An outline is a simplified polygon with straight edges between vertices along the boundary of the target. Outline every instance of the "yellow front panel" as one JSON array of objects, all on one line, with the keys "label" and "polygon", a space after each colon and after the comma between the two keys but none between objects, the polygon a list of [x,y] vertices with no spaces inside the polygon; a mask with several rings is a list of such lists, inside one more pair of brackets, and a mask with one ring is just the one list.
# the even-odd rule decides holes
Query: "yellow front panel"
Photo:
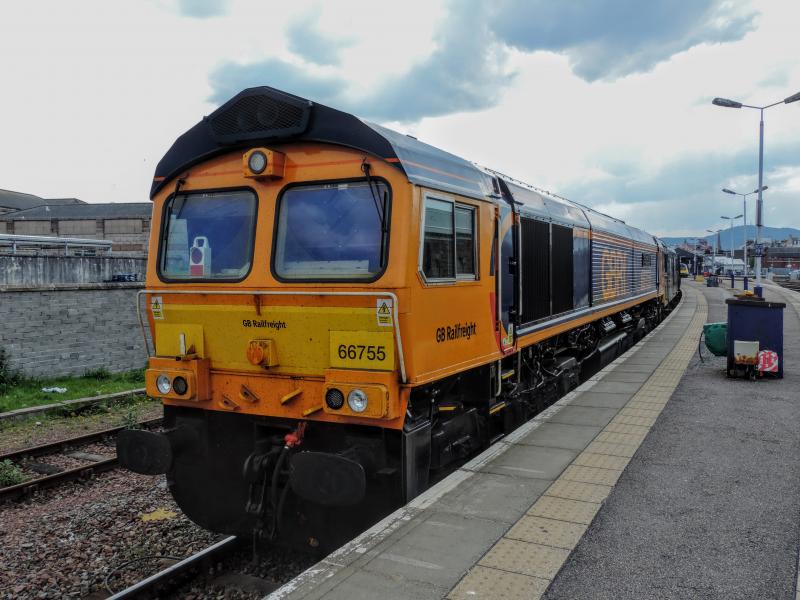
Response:
[{"label": "yellow front panel", "polygon": [[330,331],[330,347],[329,351],[331,367],[351,369],[386,370],[393,370],[394,366],[393,338],[391,333],[380,333],[364,331]]},{"label": "yellow front panel", "polygon": [[161,356],[182,356],[188,354],[194,354],[201,358],[205,358],[205,348],[203,330],[202,326],[190,323],[178,324],[167,323],[160,321],[155,321],[155,329],[157,344],[157,354]]},{"label": "yellow front panel", "polygon": [[[332,366],[345,366],[337,354],[331,354],[331,331],[336,333],[342,341],[342,334],[351,335],[347,344],[361,344],[368,340],[368,345],[383,347],[384,358],[380,361],[375,347],[375,360],[369,361],[370,353],[366,350],[357,362],[347,361],[347,368],[394,369],[394,343],[391,331],[377,325],[376,308],[315,306],[262,306],[259,315],[254,306],[215,304],[174,304],[164,298],[164,323],[156,322],[156,353],[160,356],[174,356],[176,332],[198,327],[202,328],[204,353],[211,361],[212,369],[238,370],[265,373],[264,367],[252,365],[247,358],[248,347],[253,340],[271,340],[278,364],[266,370],[270,373],[285,374],[319,375]],[[169,335],[162,336],[160,331],[168,331]]]}]

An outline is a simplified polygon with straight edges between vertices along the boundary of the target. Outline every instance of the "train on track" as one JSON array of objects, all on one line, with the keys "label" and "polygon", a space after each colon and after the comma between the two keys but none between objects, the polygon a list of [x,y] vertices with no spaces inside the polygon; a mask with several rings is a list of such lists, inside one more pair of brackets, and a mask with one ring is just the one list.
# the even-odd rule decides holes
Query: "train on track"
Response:
[{"label": "train on track", "polygon": [[205,529],[294,545],[330,548],[422,492],[433,482],[519,426],[576,385],[590,366],[608,363],[659,323],[681,295],[676,256],[658,239],[615,218],[528,185],[353,115],[266,86],[244,90],[178,138],[158,165],[152,185],[153,216],[146,287],[140,294],[140,319],[152,334],[153,346],[145,379],[149,396],[163,399],[165,433],[129,431],[117,438],[121,464],[141,474],[166,473],[170,491],[183,511]]}]

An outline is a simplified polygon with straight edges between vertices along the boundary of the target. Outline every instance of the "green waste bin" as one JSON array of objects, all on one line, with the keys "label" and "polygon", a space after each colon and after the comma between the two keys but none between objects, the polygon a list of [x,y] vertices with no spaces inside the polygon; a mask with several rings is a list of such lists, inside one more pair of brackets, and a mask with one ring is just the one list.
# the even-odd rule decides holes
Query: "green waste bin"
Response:
[{"label": "green waste bin", "polygon": [[704,332],[705,344],[709,351],[716,356],[727,356],[727,322],[719,322],[717,323],[706,323],[704,326]]}]

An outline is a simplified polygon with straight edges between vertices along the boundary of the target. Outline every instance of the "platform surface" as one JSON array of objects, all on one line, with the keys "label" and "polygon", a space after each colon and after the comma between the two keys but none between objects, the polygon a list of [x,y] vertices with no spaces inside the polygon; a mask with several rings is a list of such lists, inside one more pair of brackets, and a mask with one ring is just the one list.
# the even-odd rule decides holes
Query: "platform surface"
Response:
[{"label": "platform surface", "polygon": [[[731,292],[688,283],[680,307],[647,338],[553,406],[410,503],[269,596],[273,599],[407,599],[670,598],[795,598],[796,581],[800,468],[791,463],[798,454],[798,410],[789,399],[800,387],[792,374],[782,381],[751,383],[726,379],[715,359],[700,364],[696,353],[703,322],[724,319],[724,299]],[[798,339],[797,312],[786,306],[786,364],[798,362],[788,340]],[[754,392],[759,403],[747,402]]]}]

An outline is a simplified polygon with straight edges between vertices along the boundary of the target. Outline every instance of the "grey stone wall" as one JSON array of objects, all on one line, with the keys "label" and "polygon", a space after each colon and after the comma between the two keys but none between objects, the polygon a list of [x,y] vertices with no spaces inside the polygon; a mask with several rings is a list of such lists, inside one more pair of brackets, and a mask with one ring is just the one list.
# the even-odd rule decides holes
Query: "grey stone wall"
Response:
[{"label": "grey stone wall", "polygon": [[54,285],[36,288],[0,287],[0,346],[8,352],[12,367],[30,377],[50,377],[66,375],[81,375],[89,370],[101,368],[116,372],[145,367],[146,360],[145,345],[136,314],[136,293],[144,287],[142,283],[120,284]]},{"label": "grey stone wall", "polygon": [[55,284],[71,284],[100,283],[111,279],[112,275],[122,273],[138,273],[141,279],[145,277],[147,258],[143,257],[128,257],[108,256],[86,257],[73,256],[5,254],[0,256],[0,286],[37,286]]}]

